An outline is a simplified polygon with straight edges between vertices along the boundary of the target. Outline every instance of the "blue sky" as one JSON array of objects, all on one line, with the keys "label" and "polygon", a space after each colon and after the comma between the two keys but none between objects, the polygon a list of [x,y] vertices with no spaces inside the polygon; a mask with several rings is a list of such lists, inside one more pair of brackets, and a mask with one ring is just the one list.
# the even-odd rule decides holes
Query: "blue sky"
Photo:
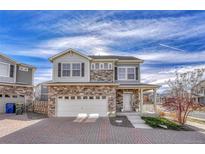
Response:
[{"label": "blue sky", "polygon": [[[73,48],[87,54],[95,54],[100,55],[109,54],[132,55],[145,60],[145,62],[142,67],[142,78],[143,82],[148,83],[163,84],[167,79],[173,77],[174,70],[184,71],[205,66],[205,11],[0,11],[0,51],[18,61],[31,64],[38,68],[35,77],[35,82],[37,83],[51,79],[51,64],[48,60],[49,57],[68,48]],[[174,49],[179,48],[180,50]]]}]

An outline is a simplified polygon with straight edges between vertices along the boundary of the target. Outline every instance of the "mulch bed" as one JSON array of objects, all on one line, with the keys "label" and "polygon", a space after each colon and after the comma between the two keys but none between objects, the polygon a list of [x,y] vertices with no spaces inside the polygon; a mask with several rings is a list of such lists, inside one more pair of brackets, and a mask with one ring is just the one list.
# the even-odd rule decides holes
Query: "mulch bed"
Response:
[{"label": "mulch bed", "polygon": [[[126,116],[117,116],[115,117],[109,117],[109,118],[111,125],[121,127],[125,127],[134,128],[134,127],[131,123],[127,118]],[[116,122],[119,121],[122,120],[122,123]]]}]

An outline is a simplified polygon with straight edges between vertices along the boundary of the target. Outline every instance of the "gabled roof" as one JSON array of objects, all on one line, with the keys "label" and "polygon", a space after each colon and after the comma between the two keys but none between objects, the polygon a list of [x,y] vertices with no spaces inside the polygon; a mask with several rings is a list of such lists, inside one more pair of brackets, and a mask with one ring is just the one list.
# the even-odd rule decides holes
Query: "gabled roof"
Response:
[{"label": "gabled roof", "polygon": [[20,63],[5,55],[1,53],[0,52],[0,56],[1,56],[9,61],[14,63],[15,64],[24,66],[35,69],[37,68],[33,66],[28,64]]},{"label": "gabled roof", "polygon": [[66,54],[70,52],[73,52],[81,56],[90,60],[93,58],[88,57],[88,56],[81,53],[71,48],[68,49],[53,56],[48,59],[52,62],[53,62],[53,60]]},{"label": "gabled roof", "polygon": [[142,60],[133,56],[123,56],[109,55],[95,56],[97,55],[90,55],[88,56],[94,59],[111,59],[126,60]]},{"label": "gabled roof", "polygon": [[114,60],[127,61],[125,60],[132,61],[137,61],[141,63],[144,61],[140,59],[133,56],[125,56],[109,55],[101,55],[103,56],[95,55],[86,55],[79,52],[71,48],[69,49],[68,49],[53,56],[49,58],[49,59],[52,63],[54,59],[55,61],[55,59],[64,55],[70,52],[73,52],[77,54],[90,60],[94,59],[99,60],[105,60],[110,59]]}]

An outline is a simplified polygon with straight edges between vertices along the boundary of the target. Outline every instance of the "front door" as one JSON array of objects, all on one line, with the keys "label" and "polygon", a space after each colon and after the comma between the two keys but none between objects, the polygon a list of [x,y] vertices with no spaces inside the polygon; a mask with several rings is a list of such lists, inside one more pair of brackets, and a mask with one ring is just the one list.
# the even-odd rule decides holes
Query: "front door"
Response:
[{"label": "front door", "polygon": [[132,94],[130,93],[124,93],[123,96],[123,110],[126,111],[132,111],[132,107],[131,103],[132,99]]}]

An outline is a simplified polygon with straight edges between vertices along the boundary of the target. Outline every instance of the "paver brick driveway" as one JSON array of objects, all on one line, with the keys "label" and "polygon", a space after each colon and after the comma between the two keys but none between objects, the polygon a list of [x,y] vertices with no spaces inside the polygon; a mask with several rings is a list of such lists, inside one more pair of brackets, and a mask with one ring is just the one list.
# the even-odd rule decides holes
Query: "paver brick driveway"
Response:
[{"label": "paver brick driveway", "polygon": [[[24,128],[11,133],[0,138],[0,143],[52,143],[91,143],[89,144],[100,143],[104,144],[107,143],[123,143],[127,144],[132,143],[205,143],[205,134],[194,131],[173,131],[153,129],[140,129],[120,127],[112,126],[110,123],[108,118],[99,118],[95,121],[96,120],[77,120],[74,118],[46,118]],[[1,126],[1,118],[0,120],[0,128]]]}]

